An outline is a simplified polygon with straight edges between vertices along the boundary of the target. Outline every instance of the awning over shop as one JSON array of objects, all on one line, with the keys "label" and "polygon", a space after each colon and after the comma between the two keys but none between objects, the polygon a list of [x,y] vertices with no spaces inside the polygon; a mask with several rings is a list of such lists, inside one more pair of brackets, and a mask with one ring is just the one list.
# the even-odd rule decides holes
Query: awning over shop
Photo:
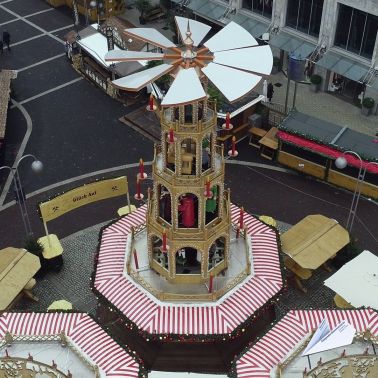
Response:
[{"label": "awning over shop", "polygon": [[210,2],[205,2],[201,0],[191,0],[187,7],[192,10],[195,14],[197,14],[202,17],[208,19],[212,21],[220,22],[220,20],[224,14],[227,8],[227,6],[223,6],[223,5]]},{"label": "awning over shop", "polygon": [[[269,25],[258,21],[250,17],[246,17],[246,20],[242,23],[240,25],[250,32],[254,37],[259,37],[264,33],[268,31]],[[232,18],[232,20],[239,23],[236,19]]]},{"label": "awning over shop", "polygon": [[316,64],[352,80],[355,81],[362,81],[369,69],[369,67],[335,52],[329,50]]},{"label": "awning over shop", "polygon": [[298,264],[303,268],[310,269],[316,269],[333,256],[342,248],[350,242],[349,233],[333,219],[328,218],[319,214],[314,215],[310,215],[306,217],[287,231],[281,235],[282,251],[289,256]]},{"label": "awning over shop", "polygon": [[298,57],[306,58],[314,51],[316,47],[315,43],[312,43],[308,41],[305,41],[286,32],[282,32],[270,39],[270,46],[276,47],[293,54]]}]

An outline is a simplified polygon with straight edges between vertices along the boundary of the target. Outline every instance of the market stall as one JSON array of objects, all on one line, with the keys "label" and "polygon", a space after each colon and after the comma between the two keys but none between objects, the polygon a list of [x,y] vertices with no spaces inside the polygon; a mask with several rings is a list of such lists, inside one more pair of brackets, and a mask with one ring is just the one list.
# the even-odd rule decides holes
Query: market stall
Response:
[{"label": "market stall", "polygon": [[142,367],[137,361],[134,353],[121,347],[88,315],[83,313],[3,313],[0,317],[0,376],[9,376],[28,376],[33,370],[42,372],[50,377],[106,377],[111,376],[136,378],[142,374]]}]

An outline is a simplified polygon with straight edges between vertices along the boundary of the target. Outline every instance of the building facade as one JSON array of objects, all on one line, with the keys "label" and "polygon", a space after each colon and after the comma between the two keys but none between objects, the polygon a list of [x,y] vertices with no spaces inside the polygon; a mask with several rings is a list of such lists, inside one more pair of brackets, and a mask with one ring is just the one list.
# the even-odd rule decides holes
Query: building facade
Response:
[{"label": "building facade", "polygon": [[172,5],[182,12],[192,12],[194,17],[198,19],[204,19],[222,27],[230,21],[235,21],[250,31],[253,36],[269,43],[282,68],[286,69],[289,54],[306,60],[306,73],[308,78],[315,73],[322,77],[322,90],[333,92],[348,99],[358,101],[365,97],[374,97],[376,105],[373,112],[377,113],[378,93],[378,0],[211,0],[207,1],[197,0],[172,0]]}]

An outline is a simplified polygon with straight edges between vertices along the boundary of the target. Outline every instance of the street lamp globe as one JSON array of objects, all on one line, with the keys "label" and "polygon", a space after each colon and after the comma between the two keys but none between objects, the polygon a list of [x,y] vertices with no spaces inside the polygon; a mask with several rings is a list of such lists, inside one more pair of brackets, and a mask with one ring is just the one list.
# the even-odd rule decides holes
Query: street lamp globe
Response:
[{"label": "street lamp globe", "polygon": [[97,6],[97,1],[96,0],[91,0],[93,1],[90,1],[89,5],[91,5],[89,6],[93,8]]},{"label": "street lamp globe", "polygon": [[336,167],[340,169],[344,169],[347,165],[347,161],[345,157],[341,156],[339,157],[335,160],[335,163]]},{"label": "street lamp globe", "polygon": [[40,173],[43,169],[43,163],[41,161],[37,160],[35,160],[31,165],[32,170],[37,173]]}]

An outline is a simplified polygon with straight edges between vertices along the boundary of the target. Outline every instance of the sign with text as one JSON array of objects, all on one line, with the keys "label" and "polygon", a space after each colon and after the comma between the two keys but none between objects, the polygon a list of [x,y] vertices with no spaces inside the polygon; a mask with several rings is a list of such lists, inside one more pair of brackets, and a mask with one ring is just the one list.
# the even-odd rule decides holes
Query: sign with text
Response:
[{"label": "sign with text", "polygon": [[81,206],[105,199],[124,195],[128,193],[128,184],[126,175],[121,177],[104,180],[81,186],[71,190],[48,201],[39,204],[42,218],[44,222],[47,222],[57,218],[62,215]]}]

